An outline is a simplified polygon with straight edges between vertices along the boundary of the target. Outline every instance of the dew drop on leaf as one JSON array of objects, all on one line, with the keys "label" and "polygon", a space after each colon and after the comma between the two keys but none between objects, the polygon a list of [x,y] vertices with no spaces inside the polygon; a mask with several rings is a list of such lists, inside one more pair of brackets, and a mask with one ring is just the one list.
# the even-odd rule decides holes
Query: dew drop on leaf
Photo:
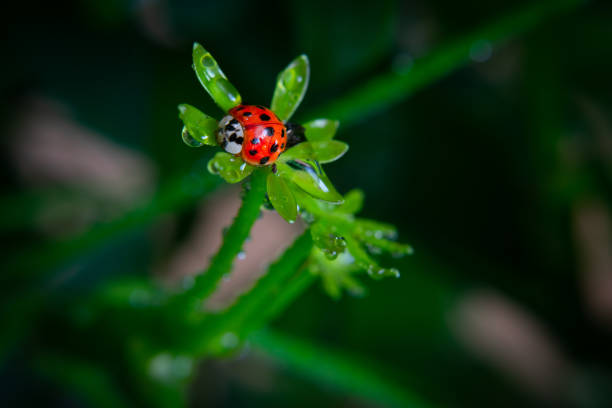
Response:
[{"label": "dew drop on leaf", "polygon": [[218,98],[226,98],[234,104],[239,104],[241,99],[240,95],[234,86],[225,78],[216,78],[213,83],[214,85],[214,92]]},{"label": "dew drop on leaf", "polygon": [[299,79],[303,79],[302,78],[298,76],[295,70],[286,70],[283,75],[282,79],[282,83],[288,91],[289,90],[293,90],[299,83]]},{"label": "dew drop on leaf", "polygon": [[216,61],[212,57],[210,54],[206,54],[201,58],[202,65],[208,68],[214,67],[216,65]]},{"label": "dew drop on leaf", "polygon": [[184,126],[182,132],[182,139],[185,144],[191,147],[200,147],[204,145],[203,143],[192,137],[190,133],[188,131],[186,126]]},{"label": "dew drop on leaf", "polygon": [[238,346],[239,342],[239,338],[238,337],[235,333],[231,332],[225,332],[221,337],[220,342],[222,346],[223,347],[227,349],[232,349]]}]

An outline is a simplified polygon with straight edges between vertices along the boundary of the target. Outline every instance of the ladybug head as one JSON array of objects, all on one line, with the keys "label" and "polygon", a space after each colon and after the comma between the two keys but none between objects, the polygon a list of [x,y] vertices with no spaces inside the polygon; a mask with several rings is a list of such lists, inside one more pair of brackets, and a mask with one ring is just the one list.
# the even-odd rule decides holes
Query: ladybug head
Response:
[{"label": "ladybug head", "polygon": [[301,125],[288,122],[286,123],[287,135],[287,146],[288,148],[298,144],[306,140],[305,135],[305,128]]},{"label": "ladybug head", "polygon": [[222,148],[227,152],[235,155],[241,152],[244,139],[244,130],[241,124],[231,115],[227,115],[219,122],[219,126],[217,132],[217,141]]}]

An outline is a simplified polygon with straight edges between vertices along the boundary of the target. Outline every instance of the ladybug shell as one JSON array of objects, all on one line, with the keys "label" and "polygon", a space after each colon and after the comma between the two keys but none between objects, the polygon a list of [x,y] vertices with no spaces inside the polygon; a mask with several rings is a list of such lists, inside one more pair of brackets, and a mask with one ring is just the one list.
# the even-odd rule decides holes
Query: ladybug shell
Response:
[{"label": "ladybug shell", "polygon": [[242,159],[249,164],[258,166],[269,165],[275,162],[280,154],[286,149],[287,141],[287,133],[284,123],[269,109],[260,105],[239,105],[229,111],[229,114],[239,122],[244,131],[244,141],[242,146],[241,155]]}]

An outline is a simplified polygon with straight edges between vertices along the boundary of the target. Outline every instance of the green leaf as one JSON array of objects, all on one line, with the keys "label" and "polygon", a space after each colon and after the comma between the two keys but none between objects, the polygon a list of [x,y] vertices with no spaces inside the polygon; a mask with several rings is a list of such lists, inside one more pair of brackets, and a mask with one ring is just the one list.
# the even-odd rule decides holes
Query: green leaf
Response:
[{"label": "green leaf", "polygon": [[308,140],[312,142],[320,141],[324,141],[331,140],[334,136],[339,126],[340,122],[336,120],[322,119],[315,119],[302,125],[305,129],[305,135]]},{"label": "green leaf", "polygon": [[253,347],[275,361],[288,372],[300,374],[325,387],[353,397],[359,397],[372,402],[374,406],[422,408],[429,408],[434,407],[421,398],[408,387],[397,383],[397,378],[402,378],[400,373],[396,373],[378,365],[373,365],[371,361],[361,359],[356,355],[350,355],[339,349],[332,349],[306,341],[302,338],[295,338],[279,333],[271,331],[259,331],[251,335],[249,339]]},{"label": "green leaf", "polygon": [[249,165],[240,158],[225,152],[218,152],[208,163],[208,171],[213,174],[220,175],[227,183],[236,183],[241,181],[253,172],[254,166]]},{"label": "green leaf", "polygon": [[226,112],[232,108],[241,104],[242,99],[235,87],[231,84],[220,68],[218,64],[211,54],[207,51],[198,43],[194,43],[193,48],[193,67],[200,82],[218,106]]},{"label": "green leaf", "polygon": [[270,201],[276,210],[284,219],[290,223],[293,223],[297,217],[297,204],[294,196],[288,184],[285,179],[276,174],[270,172],[267,178],[267,191]]},{"label": "green leaf", "polygon": [[346,143],[338,141],[332,140],[327,141],[311,142],[310,144],[314,152],[314,156],[316,160],[323,164],[332,162],[339,159],[341,157],[348,151],[349,147]]},{"label": "green leaf", "polygon": [[393,225],[372,220],[359,218],[356,221],[357,227],[362,231],[369,231],[373,235],[379,238],[393,239],[397,238],[397,230]]},{"label": "green leaf", "polygon": [[356,279],[352,275],[359,270],[350,254],[346,252],[341,253],[335,259],[330,259],[329,255],[319,250],[313,250],[310,257],[309,268],[312,273],[321,277],[323,286],[328,295],[334,299],[339,299],[344,291],[354,296],[363,296],[366,292],[365,287]]},{"label": "green leaf", "polygon": [[364,199],[364,195],[363,191],[356,189],[349,191],[344,197],[344,203],[337,209],[340,211],[349,214],[355,214],[359,212],[362,208]]},{"label": "green leaf", "polygon": [[339,141],[329,140],[330,141],[307,142],[303,142],[290,148],[281,155],[279,160],[285,162],[296,159],[301,160],[317,160],[320,164],[332,162],[340,158],[347,152],[349,147],[348,144]]},{"label": "green leaf", "polygon": [[279,175],[286,177],[298,186],[311,195],[322,200],[334,203],[343,203],[343,197],[339,194],[323,171],[319,163],[314,160],[304,159],[294,159],[284,162],[278,162],[278,169]]},{"label": "green leaf", "polygon": [[335,259],[341,253],[345,251],[346,245],[344,237],[340,236],[337,231],[335,231],[332,224],[321,221],[315,223],[311,226],[310,230],[314,244],[321,249],[326,256],[330,259]]},{"label": "green leaf", "polygon": [[307,55],[301,55],[292,61],[278,76],[276,85],[271,104],[271,109],[281,120],[286,121],[291,117],[301,102],[306,92],[308,86],[310,73],[309,61]]},{"label": "green leaf", "polygon": [[300,160],[304,160],[313,159],[315,154],[314,150],[309,142],[302,142],[286,150],[283,154],[279,156],[279,162],[285,162],[296,159]]},{"label": "green leaf", "polygon": [[348,235],[346,238],[347,249],[354,259],[357,266],[367,272],[369,276],[375,279],[381,279],[385,277],[394,277],[398,278],[400,275],[398,270],[394,268],[386,268],[382,267],[373,259],[367,253],[356,239]]},{"label": "green leaf", "polygon": [[196,108],[188,104],[182,104],[178,106],[180,119],[183,121],[184,125],[182,136],[185,143],[192,147],[199,147],[205,145],[217,146],[215,134],[218,126],[218,121],[215,119],[205,114]]}]

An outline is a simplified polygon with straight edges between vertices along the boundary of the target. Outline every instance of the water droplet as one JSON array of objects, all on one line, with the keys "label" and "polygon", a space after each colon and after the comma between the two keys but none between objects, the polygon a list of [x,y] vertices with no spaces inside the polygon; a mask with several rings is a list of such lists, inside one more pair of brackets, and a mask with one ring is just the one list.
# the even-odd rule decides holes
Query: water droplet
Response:
[{"label": "water droplet", "polygon": [[333,260],[337,259],[338,255],[338,252],[336,251],[325,250],[323,251],[328,260]]},{"label": "water droplet", "polygon": [[288,69],[284,74],[282,79],[282,83],[285,87],[287,90],[291,90],[295,88],[299,83],[298,79],[298,75],[294,69]]},{"label": "water droplet", "polygon": [[485,62],[491,57],[493,49],[491,43],[485,40],[480,40],[475,42],[474,42],[470,49],[469,55],[472,60],[476,62]]},{"label": "water droplet", "polygon": [[245,251],[240,251],[237,255],[237,259],[239,260],[243,260],[246,259],[246,255]]},{"label": "water droplet", "polygon": [[213,67],[216,65],[216,61],[214,59],[210,54],[207,54],[203,56],[201,60],[203,66],[208,67],[208,68]]},{"label": "water droplet", "polygon": [[186,378],[192,373],[193,363],[192,359],[186,356],[178,356],[174,357],[169,353],[165,352],[157,355],[150,360],[149,367],[149,374],[154,378],[165,381],[174,381]]},{"label": "water droplet", "polygon": [[239,339],[237,335],[235,333],[231,332],[225,332],[221,337],[220,342],[223,347],[227,349],[232,349],[239,345]]},{"label": "water droplet", "polygon": [[193,137],[189,132],[186,126],[184,126],[182,130],[182,139],[185,144],[191,147],[200,147],[204,145],[204,144]]},{"label": "water droplet", "polygon": [[365,245],[368,250],[371,254],[377,255],[382,253],[382,249],[378,247],[368,243],[365,244]]},{"label": "water droplet", "polygon": [[376,239],[381,239],[385,236],[384,235],[383,231],[379,230],[378,230],[376,231],[375,231],[374,235]]}]

